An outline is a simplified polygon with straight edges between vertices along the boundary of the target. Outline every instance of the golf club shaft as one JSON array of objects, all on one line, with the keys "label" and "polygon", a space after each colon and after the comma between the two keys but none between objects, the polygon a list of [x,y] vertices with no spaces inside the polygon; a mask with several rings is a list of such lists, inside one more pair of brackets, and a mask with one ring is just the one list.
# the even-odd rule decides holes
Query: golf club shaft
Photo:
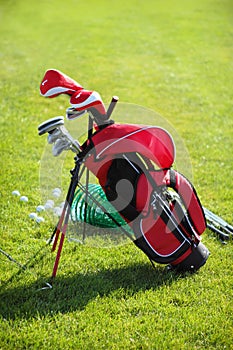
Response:
[{"label": "golf club shaft", "polygon": [[19,266],[20,268],[25,269],[27,268],[12,257],[12,256],[0,248],[0,253],[1,253],[6,256],[9,260]]},{"label": "golf club shaft", "polygon": [[216,221],[225,226],[232,232],[233,232],[233,226],[232,226],[229,224],[222,218],[215,214],[209,210],[205,208],[204,207],[204,211],[206,215]]},{"label": "golf club shaft", "polygon": [[233,234],[233,226],[229,224],[223,219],[209,210],[204,207],[203,208],[204,212],[207,220],[213,221],[212,222],[217,224],[223,228],[227,230],[228,230],[229,233]]},{"label": "golf club shaft", "polygon": [[207,223],[207,228],[210,229],[210,230],[218,235],[219,235],[220,238],[225,241],[225,240],[229,240],[229,235],[226,234],[219,229],[215,226],[213,224]]}]

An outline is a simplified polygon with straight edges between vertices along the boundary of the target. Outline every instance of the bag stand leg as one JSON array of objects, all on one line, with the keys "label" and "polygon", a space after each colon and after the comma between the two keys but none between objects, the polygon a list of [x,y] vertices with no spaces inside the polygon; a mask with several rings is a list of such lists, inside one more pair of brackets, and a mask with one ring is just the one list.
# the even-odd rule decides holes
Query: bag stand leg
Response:
[{"label": "bag stand leg", "polygon": [[[87,210],[87,201],[88,193],[89,175],[89,169],[86,169],[86,185],[85,200],[84,217],[84,222],[86,222]],[[93,120],[89,114],[88,125],[88,139],[90,139],[93,133]],[[83,241],[85,240],[86,236],[86,226],[84,223],[83,228]]]},{"label": "bag stand leg", "polygon": [[62,250],[68,224],[70,212],[70,209],[73,201],[75,190],[77,186],[79,179],[79,172],[82,161],[82,160],[77,157],[75,160],[75,166],[73,170],[71,172],[72,176],[69,188],[67,194],[65,203],[61,216],[57,225],[50,239],[51,242],[54,236],[55,236],[54,242],[53,244],[52,251],[55,251],[58,241],[61,232],[61,235],[58,248],[58,249],[53,269],[52,276],[52,281],[56,276],[56,275]]}]

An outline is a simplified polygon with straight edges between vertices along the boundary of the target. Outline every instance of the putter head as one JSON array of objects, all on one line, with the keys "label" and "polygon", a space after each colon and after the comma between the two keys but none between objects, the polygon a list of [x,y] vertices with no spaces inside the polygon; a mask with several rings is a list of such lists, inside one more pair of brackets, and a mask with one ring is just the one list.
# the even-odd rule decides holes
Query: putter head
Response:
[{"label": "putter head", "polygon": [[38,126],[38,133],[40,136],[46,133],[46,132],[51,133],[57,128],[60,126],[64,125],[64,117],[62,116],[59,116],[52,118],[44,122]]}]

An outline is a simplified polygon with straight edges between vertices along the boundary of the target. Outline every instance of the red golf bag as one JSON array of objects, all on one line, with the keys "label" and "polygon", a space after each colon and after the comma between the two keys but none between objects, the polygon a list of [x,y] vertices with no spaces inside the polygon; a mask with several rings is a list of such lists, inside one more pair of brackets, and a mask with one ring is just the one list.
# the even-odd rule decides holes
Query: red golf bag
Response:
[{"label": "red golf bag", "polygon": [[[87,139],[80,148],[81,152],[77,156],[97,178],[108,200],[131,228],[134,233],[134,243],[139,248],[153,261],[163,264],[168,264],[178,271],[196,271],[205,263],[209,255],[208,249],[201,243],[200,235],[205,231],[206,223],[202,207],[195,190],[191,183],[182,175],[172,168],[175,156],[175,147],[171,136],[166,130],[153,126],[126,124],[119,124],[109,119],[113,106],[106,111],[98,93],[91,91],[85,90],[77,83],[57,70],[48,70],[41,84],[41,95],[49,97],[54,97],[64,92],[72,97],[70,101],[72,108],[68,109],[68,118],[72,119],[85,112],[89,112],[89,120],[94,121],[94,131],[90,128]],[[48,122],[45,128],[51,135],[55,134],[53,128],[48,127]],[[39,129],[39,134],[43,133],[44,123]]]},{"label": "red golf bag", "polygon": [[[196,270],[204,264],[208,256],[208,251],[200,241],[200,236],[204,231],[206,227],[205,219],[201,205],[195,190],[190,182],[183,176],[171,168],[174,160],[174,146],[172,138],[165,130],[156,127],[127,124],[118,124],[114,123],[95,133],[89,141],[91,146],[85,165],[98,179],[108,199],[134,231],[135,237],[134,243],[153,261],[164,264],[170,264],[178,270]],[[155,170],[154,163],[159,168]]]}]

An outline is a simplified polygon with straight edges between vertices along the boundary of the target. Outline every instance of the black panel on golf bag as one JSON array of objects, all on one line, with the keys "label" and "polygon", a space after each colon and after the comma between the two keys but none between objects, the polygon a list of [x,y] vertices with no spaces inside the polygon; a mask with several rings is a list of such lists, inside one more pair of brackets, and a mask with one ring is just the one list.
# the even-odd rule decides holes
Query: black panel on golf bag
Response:
[{"label": "black panel on golf bag", "polygon": [[[130,222],[134,220],[138,216],[140,212],[136,209],[136,193],[137,183],[142,173],[142,171],[138,164],[139,160],[134,153],[127,154],[127,158],[117,158],[113,160],[107,174],[107,181],[104,187],[107,199],[110,201],[121,215]],[[137,162],[134,161],[137,160]]]}]

